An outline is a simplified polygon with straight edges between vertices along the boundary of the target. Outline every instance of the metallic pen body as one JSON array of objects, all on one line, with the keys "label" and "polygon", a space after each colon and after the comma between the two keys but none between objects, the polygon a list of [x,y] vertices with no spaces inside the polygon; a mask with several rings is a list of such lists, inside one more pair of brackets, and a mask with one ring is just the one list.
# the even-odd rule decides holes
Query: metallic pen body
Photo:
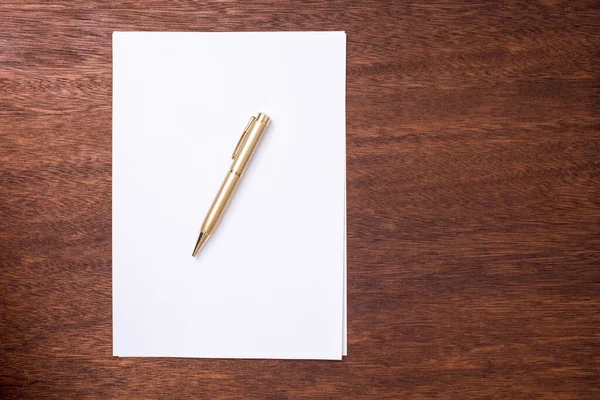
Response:
[{"label": "metallic pen body", "polygon": [[259,113],[257,117],[252,117],[243,132],[236,146],[232,156],[233,162],[205,218],[195,247],[193,253],[194,258],[216,228],[223,215],[225,210],[231,199],[246,169],[249,162],[253,155],[264,132],[270,121],[269,117],[264,114]]}]

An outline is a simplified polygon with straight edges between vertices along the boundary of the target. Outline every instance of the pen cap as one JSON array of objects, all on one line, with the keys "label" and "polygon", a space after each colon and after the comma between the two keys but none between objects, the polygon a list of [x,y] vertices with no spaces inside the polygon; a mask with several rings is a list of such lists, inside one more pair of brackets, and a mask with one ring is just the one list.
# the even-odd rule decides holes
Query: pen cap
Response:
[{"label": "pen cap", "polygon": [[256,118],[256,122],[261,123],[265,125],[265,127],[269,124],[270,120],[270,118],[265,114],[261,113],[260,112]]},{"label": "pen cap", "polygon": [[261,138],[271,119],[266,114],[260,113],[255,117],[253,117],[244,131],[234,152],[233,158],[234,160],[230,170],[237,175],[241,177],[244,172],[259,143]]}]

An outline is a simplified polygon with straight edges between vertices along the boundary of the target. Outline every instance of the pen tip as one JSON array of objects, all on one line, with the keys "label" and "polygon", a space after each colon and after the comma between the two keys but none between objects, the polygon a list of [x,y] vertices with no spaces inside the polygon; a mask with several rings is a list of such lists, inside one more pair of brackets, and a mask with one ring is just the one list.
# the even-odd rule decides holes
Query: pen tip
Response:
[{"label": "pen tip", "polygon": [[194,249],[192,256],[195,257],[206,242],[209,236],[206,232],[201,231]]}]

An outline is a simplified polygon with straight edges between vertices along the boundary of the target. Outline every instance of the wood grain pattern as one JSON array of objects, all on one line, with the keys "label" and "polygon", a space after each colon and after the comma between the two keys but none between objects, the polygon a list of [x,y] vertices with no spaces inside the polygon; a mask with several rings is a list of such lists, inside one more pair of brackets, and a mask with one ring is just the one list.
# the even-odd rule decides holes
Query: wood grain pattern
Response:
[{"label": "wood grain pattern", "polygon": [[[0,398],[365,398],[498,398],[599,399],[600,395],[600,9],[597,1],[339,1],[197,2],[193,1],[43,2],[4,0],[0,5]],[[162,359],[118,359],[112,357],[111,294],[111,32],[117,30],[217,31],[300,30],[344,30],[348,33],[347,102],[349,355],[343,362],[252,360]]]}]

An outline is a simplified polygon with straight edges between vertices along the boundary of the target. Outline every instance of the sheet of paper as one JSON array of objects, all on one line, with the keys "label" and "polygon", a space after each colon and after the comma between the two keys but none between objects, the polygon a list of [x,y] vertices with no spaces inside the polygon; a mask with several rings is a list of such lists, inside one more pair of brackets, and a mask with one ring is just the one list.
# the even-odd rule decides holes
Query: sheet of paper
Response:
[{"label": "sheet of paper", "polygon": [[[341,32],[237,33],[192,33],[122,32],[113,34],[113,354],[117,356],[157,356],[184,357],[340,359],[345,349],[345,236],[345,106],[345,34]],[[200,225],[229,167],[232,151],[248,119],[259,111],[269,115],[272,121],[219,227],[196,259],[191,256]]]},{"label": "sheet of paper", "polygon": [[344,244],[343,248],[344,254],[344,268],[343,291],[343,313],[344,317],[343,322],[343,356],[347,356],[348,352],[347,347],[347,222],[346,215],[347,211],[346,200],[346,187],[344,190],[345,193],[344,198],[344,211],[345,215],[344,222]]}]

